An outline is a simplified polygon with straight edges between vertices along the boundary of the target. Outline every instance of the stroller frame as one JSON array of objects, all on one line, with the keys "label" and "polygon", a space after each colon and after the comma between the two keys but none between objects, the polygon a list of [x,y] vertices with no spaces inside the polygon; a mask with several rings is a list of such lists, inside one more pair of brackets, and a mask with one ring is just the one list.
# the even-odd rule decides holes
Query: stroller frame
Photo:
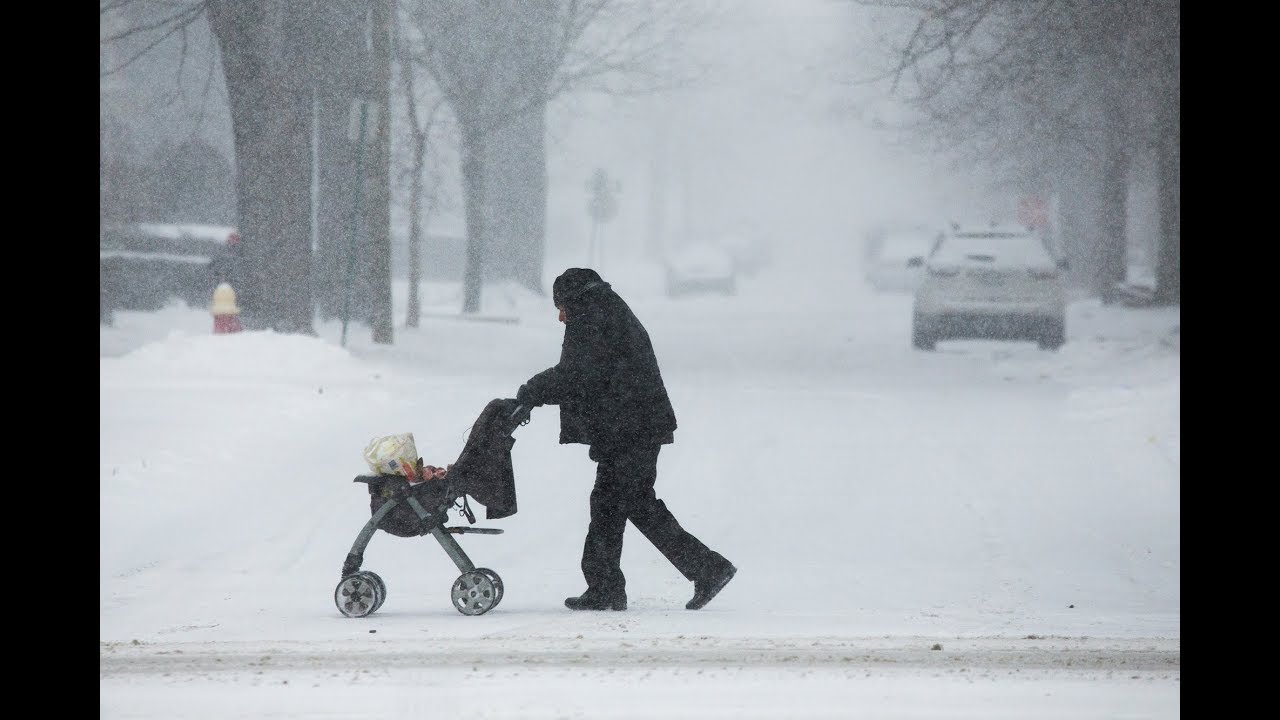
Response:
[{"label": "stroller frame", "polygon": [[418,517],[422,528],[420,534],[433,536],[461,573],[451,587],[452,605],[464,615],[480,615],[497,606],[503,595],[503,583],[497,573],[487,568],[477,568],[452,535],[468,533],[485,534],[501,534],[503,530],[494,528],[446,527],[442,525],[455,501],[452,489],[445,492],[445,500],[429,511],[413,493],[414,488],[405,477],[397,475],[362,475],[355,478],[355,482],[369,483],[372,487],[391,485],[393,494],[367,521],[358,534],[342,565],[340,581],[335,589],[334,598],[339,611],[346,617],[365,617],[377,611],[386,599],[386,584],[378,574],[361,568],[365,549],[388,514],[402,503],[406,503]]},{"label": "stroller frame", "polygon": [[[436,540],[461,573],[453,582],[450,592],[452,605],[463,615],[481,615],[497,606],[503,597],[504,589],[500,576],[493,570],[476,566],[452,535],[469,533],[482,534],[502,534],[502,529],[444,525],[449,510],[461,498],[463,511],[471,523],[476,520],[466,504],[466,495],[458,491],[450,477],[414,483],[400,475],[357,475],[353,481],[369,484],[371,493],[390,487],[391,493],[360,530],[342,565],[339,582],[334,591],[334,601],[339,611],[346,617],[365,617],[377,611],[386,599],[387,585],[377,573],[361,569],[366,547],[389,514],[405,503],[418,518],[417,536],[431,535]],[[508,434],[518,426],[529,422],[530,408],[518,404],[511,413],[503,417],[503,430]],[[426,491],[442,488],[443,493],[432,493],[438,500],[429,502],[430,510],[423,502]]]}]

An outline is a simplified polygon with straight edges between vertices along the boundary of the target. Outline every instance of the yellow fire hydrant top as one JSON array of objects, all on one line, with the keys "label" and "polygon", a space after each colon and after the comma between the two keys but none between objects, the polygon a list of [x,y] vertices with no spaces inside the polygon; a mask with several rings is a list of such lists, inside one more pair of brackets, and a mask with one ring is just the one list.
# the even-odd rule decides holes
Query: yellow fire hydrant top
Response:
[{"label": "yellow fire hydrant top", "polygon": [[213,294],[213,302],[210,309],[211,314],[216,315],[226,315],[237,314],[241,311],[236,304],[236,293],[228,283],[224,282],[217,286]]}]

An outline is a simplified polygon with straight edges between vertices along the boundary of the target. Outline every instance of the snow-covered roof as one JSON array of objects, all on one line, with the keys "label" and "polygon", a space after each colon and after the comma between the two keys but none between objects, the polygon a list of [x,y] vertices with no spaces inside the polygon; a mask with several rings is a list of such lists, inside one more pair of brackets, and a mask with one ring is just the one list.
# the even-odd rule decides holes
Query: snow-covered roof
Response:
[{"label": "snow-covered roof", "polygon": [[189,224],[169,223],[138,223],[136,226],[140,231],[150,235],[172,239],[190,238],[196,240],[220,243],[226,243],[229,237],[236,232],[236,228],[231,226],[194,223]]}]

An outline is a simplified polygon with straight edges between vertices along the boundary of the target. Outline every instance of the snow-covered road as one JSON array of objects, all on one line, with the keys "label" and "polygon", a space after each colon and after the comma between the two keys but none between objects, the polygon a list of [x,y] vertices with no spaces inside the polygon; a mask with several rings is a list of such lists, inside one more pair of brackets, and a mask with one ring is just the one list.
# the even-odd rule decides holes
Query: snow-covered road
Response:
[{"label": "snow-covered road", "polygon": [[398,328],[395,346],[374,346],[359,332],[344,350],[331,323],[315,338],[253,333],[212,337],[200,309],[121,315],[101,336],[100,709],[103,718],[379,718],[460,715],[472,718],[1177,718],[1180,714],[1179,364],[1177,311],[1109,308],[1087,301],[1072,306],[1066,347],[1052,354],[1027,343],[951,342],[927,354],[909,348],[909,297],[853,292],[833,303],[817,282],[783,303],[747,282],[737,297],[672,301],[636,288],[632,304],[651,331],[680,422],[676,443],[661,452],[658,492],[685,526],[740,567],[738,576],[712,604],[697,613],[682,609],[693,588],[631,528],[623,555],[630,601],[627,612],[573,613],[561,601],[582,590],[578,563],[594,466],[580,447],[557,445],[557,410],[543,407],[515,434],[519,513],[477,525],[503,528],[501,536],[463,535],[458,540],[475,563],[499,571],[507,589],[501,606],[482,616],[462,616],[448,602],[456,569],[432,538],[375,537],[363,560],[389,585],[385,606],[367,618],[343,618],[332,602],[341,564],[368,512],[360,451],[372,436],[412,431],[427,463],[448,463],[462,446],[466,429],[489,398],[510,395],[527,376],[556,361],[562,331],[546,298],[530,298],[513,325],[428,319],[416,330]]}]

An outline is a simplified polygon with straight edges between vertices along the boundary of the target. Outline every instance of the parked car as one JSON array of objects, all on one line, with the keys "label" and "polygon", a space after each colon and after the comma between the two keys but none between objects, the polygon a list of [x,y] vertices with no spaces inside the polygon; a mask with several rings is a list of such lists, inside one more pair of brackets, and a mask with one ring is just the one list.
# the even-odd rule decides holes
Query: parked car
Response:
[{"label": "parked car", "polygon": [[234,227],[208,224],[130,223],[104,227],[100,235],[100,321],[109,322],[115,310],[157,310],[173,299],[181,300],[194,307],[208,305],[218,283],[234,281],[239,260],[239,235]]},{"label": "parked car", "polygon": [[733,258],[735,275],[745,277],[754,276],[769,266],[772,261],[772,249],[770,243],[762,233],[745,233],[724,234],[713,243],[723,249]]},{"label": "parked car", "polygon": [[734,258],[725,248],[709,243],[695,243],[680,248],[668,255],[665,267],[665,284],[667,296],[674,297],[694,293],[718,293],[733,296],[736,292],[736,268]]},{"label": "parked car", "polygon": [[919,261],[925,271],[914,297],[911,340],[917,349],[934,350],[937,341],[962,338],[1036,341],[1041,349],[1057,350],[1064,344],[1066,293],[1064,273],[1068,265],[1046,246],[1041,235],[1023,226],[992,224],[987,226],[953,227],[942,236],[927,257]]},{"label": "parked car", "polygon": [[864,274],[869,285],[878,292],[890,292],[907,293],[915,291],[924,275],[922,260],[930,251],[941,235],[940,230],[918,227],[884,232],[874,236],[867,250]]}]

